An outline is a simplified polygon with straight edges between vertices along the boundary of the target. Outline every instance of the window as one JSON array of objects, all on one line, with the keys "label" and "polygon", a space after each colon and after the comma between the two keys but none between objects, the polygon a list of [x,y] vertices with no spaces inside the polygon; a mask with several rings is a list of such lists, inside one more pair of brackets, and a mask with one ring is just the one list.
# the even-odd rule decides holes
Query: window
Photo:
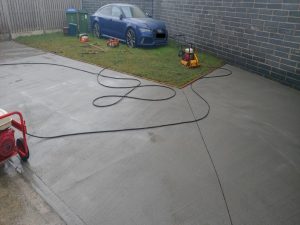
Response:
[{"label": "window", "polygon": [[112,16],[114,17],[118,17],[119,18],[122,14],[122,13],[119,7],[113,6],[112,9]]},{"label": "window", "polygon": [[97,12],[97,14],[103,15],[106,16],[111,16],[112,12],[112,10],[111,6],[107,6],[107,7],[99,9]]},{"label": "window", "polygon": [[130,8],[131,7],[122,7],[122,9],[125,15],[125,17],[130,18],[132,18],[132,14]]},{"label": "window", "polygon": [[135,6],[123,6],[122,9],[125,15],[125,17],[130,18],[145,18],[146,16],[142,10]]}]

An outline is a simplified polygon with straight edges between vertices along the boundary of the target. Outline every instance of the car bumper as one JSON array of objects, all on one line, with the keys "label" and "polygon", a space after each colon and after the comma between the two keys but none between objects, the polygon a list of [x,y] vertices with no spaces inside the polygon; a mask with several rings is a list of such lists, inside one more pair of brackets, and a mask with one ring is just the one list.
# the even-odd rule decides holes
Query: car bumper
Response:
[{"label": "car bumper", "polygon": [[137,45],[140,46],[155,46],[166,45],[168,42],[168,33],[165,29],[164,31],[158,33],[157,31],[140,33],[139,38],[137,42]]}]

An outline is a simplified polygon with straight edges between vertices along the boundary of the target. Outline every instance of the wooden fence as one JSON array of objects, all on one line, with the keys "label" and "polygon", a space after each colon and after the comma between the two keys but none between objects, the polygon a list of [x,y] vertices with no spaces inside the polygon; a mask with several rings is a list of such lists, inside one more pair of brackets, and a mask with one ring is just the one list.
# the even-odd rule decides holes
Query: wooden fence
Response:
[{"label": "wooden fence", "polygon": [[16,37],[25,33],[44,33],[53,30],[62,29],[66,22],[65,13],[66,8],[73,8],[82,9],[82,0],[0,0],[0,40],[12,39]]}]

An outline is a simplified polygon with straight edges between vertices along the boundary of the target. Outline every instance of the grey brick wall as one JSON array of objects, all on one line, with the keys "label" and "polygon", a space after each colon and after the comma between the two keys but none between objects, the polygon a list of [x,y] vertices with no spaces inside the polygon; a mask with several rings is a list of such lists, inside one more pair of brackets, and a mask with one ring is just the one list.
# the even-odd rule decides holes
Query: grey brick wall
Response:
[{"label": "grey brick wall", "polygon": [[273,79],[300,89],[300,0],[200,0],[157,0],[155,3],[154,15],[166,22],[171,35],[178,33],[184,33],[188,36],[188,41],[195,43],[202,49],[213,53],[223,58],[227,61],[269,78]]},{"label": "grey brick wall", "polygon": [[[153,12],[154,17],[165,21],[171,36],[178,33],[184,33],[187,37],[187,41],[195,43],[201,49],[212,53],[226,60],[227,62],[235,64],[264,76],[294,87],[300,89],[300,0],[181,0],[153,0],[154,7]],[[91,13],[101,6],[114,1],[104,0],[83,0],[83,7]],[[152,13],[152,0],[118,0],[118,2],[125,2],[135,4]]]}]

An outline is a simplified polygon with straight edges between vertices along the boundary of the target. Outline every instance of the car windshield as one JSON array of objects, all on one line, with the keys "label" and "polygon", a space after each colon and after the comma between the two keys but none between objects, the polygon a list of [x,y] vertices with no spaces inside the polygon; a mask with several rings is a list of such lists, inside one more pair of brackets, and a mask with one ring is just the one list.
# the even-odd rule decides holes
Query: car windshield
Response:
[{"label": "car windshield", "polygon": [[124,14],[126,18],[145,18],[146,16],[144,12],[140,9],[138,7],[132,6],[123,6],[121,7]]}]

